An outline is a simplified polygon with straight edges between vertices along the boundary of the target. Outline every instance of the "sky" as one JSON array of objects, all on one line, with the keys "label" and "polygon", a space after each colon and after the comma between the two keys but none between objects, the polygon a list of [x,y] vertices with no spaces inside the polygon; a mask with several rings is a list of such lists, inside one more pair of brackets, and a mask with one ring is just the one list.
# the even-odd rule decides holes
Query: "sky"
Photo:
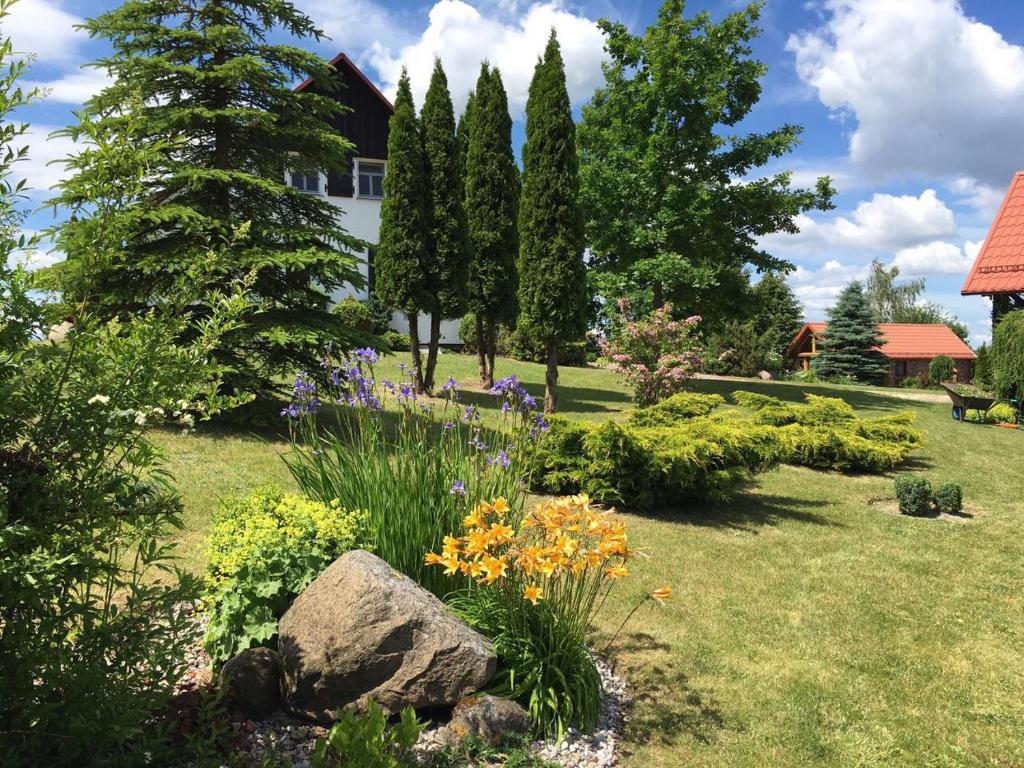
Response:
[{"label": "sky", "polygon": [[[818,176],[829,175],[838,190],[835,210],[799,216],[800,233],[765,237],[763,247],[797,266],[788,278],[810,320],[819,320],[849,280],[863,277],[873,258],[899,267],[902,277],[927,279],[926,299],[940,303],[968,324],[975,345],[991,337],[988,299],[960,296],[959,290],[1015,171],[1024,169],[1024,3],[1019,0],[766,0],[754,54],[769,67],[761,100],[740,128],[745,131],[767,131],[787,122],[804,126],[801,146],[759,173],[790,170],[797,185],[810,186]],[[417,104],[421,105],[435,55],[445,64],[456,109],[460,110],[485,58],[501,69],[515,122],[514,142],[520,145],[526,93],[533,67],[552,27],[557,30],[566,64],[570,96],[577,111],[602,82],[603,38],[595,22],[602,17],[620,21],[636,33],[655,21],[659,3],[648,0],[425,0],[293,0],[330,38],[300,43],[328,58],[343,50],[391,97],[403,64],[408,67]],[[25,229],[39,231],[59,220],[59,214],[41,206],[63,171],[57,160],[75,149],[66,138],[48,138],[51,132],[73,121],[73,110],[105,85],[104,75],[83,65],[106,53],[106,44],[75,29],[75,24],[117,6],[117,0],[20,0],[3,24],[18,50],[35,56],[28,78],[47,89],[47,98],[18,116],[32,122],[29,159],[17,168],[33,190]],[[746,4],[737,0],[688,0],[687,14],[705,10],[718,20]],[[33,257],[38,265],[60,257],[53,252]]]}]

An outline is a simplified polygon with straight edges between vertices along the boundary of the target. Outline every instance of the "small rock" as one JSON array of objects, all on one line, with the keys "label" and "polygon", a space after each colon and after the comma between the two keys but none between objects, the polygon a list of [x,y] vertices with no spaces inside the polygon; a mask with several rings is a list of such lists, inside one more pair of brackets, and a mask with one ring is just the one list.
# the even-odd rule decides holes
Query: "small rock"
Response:
[{"label": "small rock", "polygon": [[463,698],[454,708],[448,727],[449,731],[461,740],[467,737],[476,737],[495,747],[501,744],[506,734],[527,732],[531,726],[528,713],[517,702],[488,695]]},{"label": "small rock", "polygon": [[758,374],[758,376],[761,380],[768,381],[773,380],[773,375],[769,372],[765,370],[761,370]]},{"label": "small rock", "polygon": [[221,672],[221,685],[226,688],[228,705],[234,710],[254,720],[264,719],[273,713],[278,707],[280,699],[280,667],[277,654],[272,650],[265,648],[249,648],[225,663]]}]

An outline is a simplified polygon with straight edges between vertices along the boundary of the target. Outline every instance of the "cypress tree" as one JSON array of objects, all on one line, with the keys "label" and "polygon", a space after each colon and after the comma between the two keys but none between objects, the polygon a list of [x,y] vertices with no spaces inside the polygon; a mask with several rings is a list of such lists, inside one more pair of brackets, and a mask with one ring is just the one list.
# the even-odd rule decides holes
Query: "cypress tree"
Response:
[{"label": "cypress tree", "polygon": [[574,126],[565,80],[564,66],[556,36],[552,30],[543,58],[537,64],[529,91],[526,109],[526,143],[522,150],[523,177],[519,224],[521,242],[518,266],[520,325],[545,345],[547,365],[545,411],[554,411],[557,405],[558,351],[562,342],[580,339],[585,333],[588,298],[585,267],[583,259],[584,245],[583,219],[578,204],[579,180]]},{"label": "cypress tree", "polygon": [[814,371],[825,379],[849,378],[866,383],[879,383],[884,380],[889,364],[880,349],[884,343],[874,314],[865,296],[862,284],[854,280],[841,293],[835,306],[828,311],[829,322],[822,341],[823,350],[813,361]]},{"label": "cypress tree", "polygon": [[460,193],[464,202],[466,191],[466,176],[469,140],[470,126],[475,96],[475,91],[471,91],[468,96],[466,104],[457,124],[456,139],[458,152]]},{"label": "cypress tree", "polygon": [[430,187],[429,207],[432,254],[431,279],[435,289],[431,318],[430,337],[424,384],[428,391],[433,389],[441,320],[459,318],[464,314],[468,297],[467,286],[470,250],[460,168],[460,155],[456,135],[456,125],[446,77],[440,60],[435,60],[435,65],[421,114]]},{"label": "cypress tree", "polygon": [[[345,342],[343,326],[329,313],[330,292],[347,283],[362,284],[352,252],[365,246],[340,228],[336,208],[324,197],[305,193],[285,183],[289,170],[347,172],[352,145],[331,124],[344,109],[330,93],[337,83],[328,66],[315,54],[267,40],[272,30],[299,38],[322,38],[314,23],[285,0],[131,0],[85,23],[90,36],[107,40],[114,50],[93,65],[111,74],[114,82],[87,103],[78,123],[63,132],[87,146],[68,165],[72,173],[53,202],[77,213],[58,233],[58,245],[68,257],[51,275],[68,303],[77,303],[87,296],[93,311],[109,317],[144,312],[182,276],[206,262],[208,252],[248,222],[247,237],[234,244],[232,266],[208,284],[211,295],[241,278],[252,278],[250,294],[259,310],[246,325],[226,334],[214,357],[230,370],[229,387],[266,394],[280,388],[279,375],[303,368],[314,371],[325,341]],[[122,257],[97,266],[82,234],[99,219],[126,231]],[[89,146],[89,135],[116,136],[126,146],[153,148],[151,163],[115,164]],[[95,207],[90,197],[96,176],[113,177],[141,192],[116,210]],[[294,82],[312,77],[318,87],[296,92]]]},{"label": "cypress tree", "polygon": [[508,110],[507,98],[499,71],[484,63],[478,80],[469,126],[466,179],[466,206],[472,255],[469,286],[470,307],[476,313],[476,326],[482,384],[487,387],[493,386],[496,327],[497,323],[513,321],[516,315],[518,229],[519,178],[511,146],[511,120]]},{"label": "cypress tree", "polygon": [[394,107],[389,123],[388,152],[388,168],[384,180],[384,198],[382,203],[379,242],[375,263],[377,289],[385,301],[406,314],[408,319],[413,370],[417,389],[422,390],[423,382],[417,323],[420,309],[433,306],[432,287],[428,269],[431,255],[428,204],[428,184],[422,130],[416,115],[407,72],[403,68]]}]

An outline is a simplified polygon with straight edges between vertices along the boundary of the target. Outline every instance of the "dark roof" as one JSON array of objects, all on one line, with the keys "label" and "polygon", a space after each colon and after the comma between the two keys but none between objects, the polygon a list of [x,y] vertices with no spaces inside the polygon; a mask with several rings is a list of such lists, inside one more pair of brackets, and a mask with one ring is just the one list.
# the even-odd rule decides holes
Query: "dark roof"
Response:
[{"label": "dark roof", "polygon": [[[378,88],[344,52],[340,52],[329,62],[329,66],[338,69],[347,68],[367,85],[376,96],[387,106],[389,110],[393,111],[393,106]],[[308,78],[295,88],[298,91],[302,91],[309,87],[314,82],[313,78]]]}]

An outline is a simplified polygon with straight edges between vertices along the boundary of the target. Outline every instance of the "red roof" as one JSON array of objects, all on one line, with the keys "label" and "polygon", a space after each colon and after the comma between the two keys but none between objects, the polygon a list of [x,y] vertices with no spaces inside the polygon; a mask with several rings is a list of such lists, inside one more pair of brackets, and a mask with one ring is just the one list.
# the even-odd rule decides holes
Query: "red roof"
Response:
[{"label": "red roof", "polygon": [[1014,177],[998,213],[978,254],[962,289],[964,295],[1011,293],[1024,292],[1024,172],[1017,172]]},{"label": "red roof", "polygon": [[[900,360],[919,359],[931,359],[940,355],[945,355],[956,360],[961,359],[974,360],[976,356],[972,349],[947,326],[943,324],[907,324],[883,323],[878,326],[886,343],[880,349],[887,358]],[[817,322],[806,324],[796,336],[788,349],[791,353],[802,344],[804,337],[808,332],[819,335],[827,329],[827,323]]]}]

